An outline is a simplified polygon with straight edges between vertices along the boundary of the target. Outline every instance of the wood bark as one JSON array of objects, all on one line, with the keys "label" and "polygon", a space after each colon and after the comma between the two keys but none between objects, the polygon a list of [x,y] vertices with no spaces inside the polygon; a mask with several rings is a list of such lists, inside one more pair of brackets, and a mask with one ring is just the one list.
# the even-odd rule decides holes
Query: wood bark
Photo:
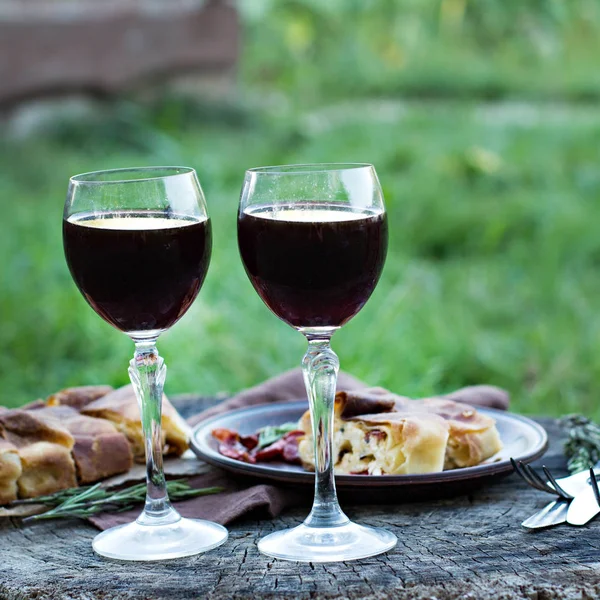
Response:
[{"label": "wood bark", "polygon": [[[533,490],[513,475],[467,496],[408,504],[343,507],[354,520],[391,529],[400,538],[397,547],[387,554],[355,562],[326,564],[299,564],[269,559],[259,554],[255,543],[260,536],[299,523],[306,511],[294,510],[273,521],[249,518],[230,526],[230,540],[223,546],[203,555],[160,563],[122,563],[101,558],[93,553],[90,543],[97,530],[81,522],[49,522],[22,528],[17,519],[0,523],[0,598],[9,600],[54,599],[78,600],[151,598],[176,600],[187,598],[346,598],[377,599],[382,598],[460,600],[514,599],[542,600],[558,598],[579,599],[600,597],[600,521],[581,528],[563,526],[531,533],[520,526],[521,521],[552,499],[549,495]],[[566,473],[556,425],[551,419],[539,419],[547,429],[553,443],[542,462],[558,473]],[[179,403],[185,413],[205,407],[198,400]]]}]

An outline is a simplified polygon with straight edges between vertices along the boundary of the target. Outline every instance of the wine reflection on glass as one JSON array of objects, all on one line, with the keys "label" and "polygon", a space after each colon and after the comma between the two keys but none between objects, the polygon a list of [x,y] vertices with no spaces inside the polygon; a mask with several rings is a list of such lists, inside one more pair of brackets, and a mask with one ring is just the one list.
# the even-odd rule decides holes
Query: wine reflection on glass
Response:
[{"label": "wine reflection on glass", "polygon": [[63,238],[66,260],[75,283],[90,306],[106,321],[129,336],[135,344],[135,352],[129,368],[129,374],[139,403],[146,450],[147,494],[144,510],[135,522],[111,528],[95,537],[92,548],[99,554],[113,559],[130,560],[160,560],[192,555],[220,546],[227,538],[227,530],[219,524],[201,520],[182,518],[169,502],[162,460],[161,408],[166,367],[156,348],[157,337],[184,316],[198,294],[206,276],[211,254],[211,228],[203,193],[194,170],[183,167],[149,167],[95,172],[75,176],[70,179],[63,219]]},{"label": "wine reflection on glass", "polygon": [[258,546],[262,553],[276,558],[307,562],[327,562],[357,559],[382,553],[394,547],[398,539],[387,530],[354,524],[342,511],[337,500],[333,468],[333,408],[339,362],[330,345],[332,335],[359,312],[371,295],[383,269],[387,248],[387,221],[381,189],[374,167],[367,164],[319,164],[255,168],[246,172],[238,214],[238,241],[241,258],[250,281],[261,298],[275,315],[302,333],[308,341],[308,349],[301,364],[309,401],[315,448],[315,495],[313,507],[305,522],[296,528],[273,533],[260,540]]}]

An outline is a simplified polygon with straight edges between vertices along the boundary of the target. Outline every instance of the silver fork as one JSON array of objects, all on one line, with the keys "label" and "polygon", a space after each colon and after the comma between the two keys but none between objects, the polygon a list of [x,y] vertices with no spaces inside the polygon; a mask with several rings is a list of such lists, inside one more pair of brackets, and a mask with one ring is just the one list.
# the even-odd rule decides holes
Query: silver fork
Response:
[{"label": "silver fork", "polygon": [[549,482],[543,480],[533,468],[528,465],[521,462],[517,463],[512,457],[511,462],[516,473],[529,485],[537,489],[554,495],[558,495],[558,498],[550,503],[530,517],[522,522],[522,526],[529,529],[545,528],[563,523],[567,520],[568,509],[573,496],[564,490],[549,470],[544,465],[542,468]]},{"label": "silver fork", "polygon": [[510,461],[516,473],[527,483],[534,488],[554,495],[558,495],[559,499],[569,502],[575,497],[564,490],[546,466],[541,466],[549,482],[543,480],[532,467],[520,461],[517,463],[512,457]]},{"label": "silver fork", "polygon": [[568,511],[571,503],[565,500],[557,499],[548,504],[543,508],[532,515],[520,524],[527,529],[534,529],[545,528],[561,524],[566,522],[568,517]]},{"label": "silver fork", "polygon": [[589,472],[583,471],[567,477],[560,478],[560,483],[545,466],[541,467],[549,481],[544,481],[533,468],[519,461],[519,464],[511,458],[511,463],[516,473],[529,485],[539,490],[559,496],[558,498],[530,517],[521,524],[525,527],[532,529],[546,527],[566,522],[568,518],[569,508],[574,497],[579,495],[590,485],[600,513],[600,494],[594,470],[600,468],[600,460]]}]

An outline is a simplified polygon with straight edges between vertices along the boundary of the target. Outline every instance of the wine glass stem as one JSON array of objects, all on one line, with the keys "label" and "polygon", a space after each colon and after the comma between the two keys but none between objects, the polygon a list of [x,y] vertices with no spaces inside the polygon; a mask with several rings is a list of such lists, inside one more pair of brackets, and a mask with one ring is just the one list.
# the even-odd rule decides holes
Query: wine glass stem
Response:
[{"label": "wine glass stem", "polygon": [[334,331],[314,333],[303,331],[308,340],[308,349],[302,361],[302,366],[305,384],[309,400],[314,443],[315,469],[315,495],[312,509],[304,524],[310,527],[334,527],[348,523],[348,519],[339,506],[336,493],[333,466],[333,433],[332,429],[337,376],[339,368],[339,359],[330,346],[330,339]]},{"label": "wine glass stem", "polygon": [[180,518],[178,514],[172,507],[169,500],[163,468],[163,441],[161,427],[163,389],[166,376],[166,366],[163,359],[159,356],[156,346],[156,340],[136,341],[134,357],[130,362],[129,375],[137,396],[139,405],[145,442],[147,490],[144,510],[138,519],[138,523],[145,524],[166,524],[174,522]]}]

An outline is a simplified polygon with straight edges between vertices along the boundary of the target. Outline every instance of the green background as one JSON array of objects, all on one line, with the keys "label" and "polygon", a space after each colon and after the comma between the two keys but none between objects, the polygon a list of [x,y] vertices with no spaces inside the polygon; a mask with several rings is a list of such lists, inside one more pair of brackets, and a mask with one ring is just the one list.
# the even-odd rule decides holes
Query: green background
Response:
[{"label": "green background", "polygon": [[69,175],[85,171],[138,165],[183,164],[197,168],[214,226],[213,260],[203,289],[189,313],[158,342],[169,368],[166,393],[231,393],[299,364],[305,349],[304,339],[269,313],[248,282],[238,256],[235,229],[236,209],[244,170],[257,165],[330,161],[372,161],[378,170],[389,212],[390,248],[382,280],[365,309],[333,338],[344,369],[371,383],[411,396],[434,394],[477,383],[497,384],[511,391],[514,410],[530,414],[580,412],[600,418],[596,391],[600,380],[600,159],[600,79],[596,62],[600,52],[600,2],[427,0],[362,2],[345,0],[240,3],[243,38],[237,81],[224,99],[202,101],[165,93],[145,103],[132,96],[96,104],[93,113],[53,118],[28,136],[16,133],[14,124],[6,124],[0,154],[0,215],[0,403],[13,407],[67,386],[100,383],[125,384],[132,343],[94,314],[73,285],[62,254],[61,215]]}]

